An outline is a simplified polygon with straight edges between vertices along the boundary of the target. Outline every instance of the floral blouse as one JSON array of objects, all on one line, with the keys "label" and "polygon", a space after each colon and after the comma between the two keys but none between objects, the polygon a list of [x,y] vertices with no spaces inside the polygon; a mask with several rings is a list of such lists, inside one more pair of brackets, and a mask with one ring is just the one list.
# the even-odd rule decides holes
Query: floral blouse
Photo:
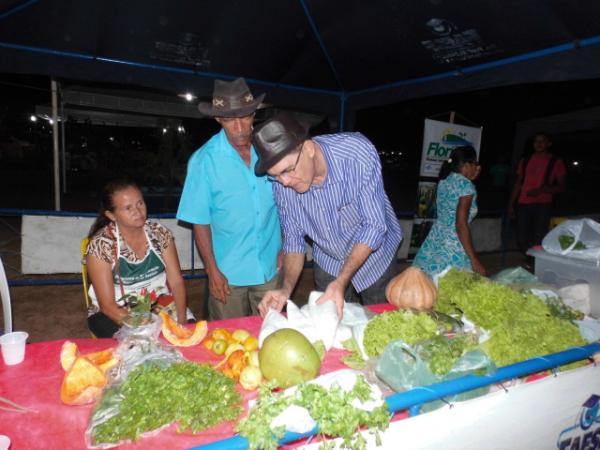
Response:
[{"label": "floral blouse", "polygon": [[[101,229],[91,238],[86,251],[86,256],[91,255],[112,265],[115,263],[114,258],[116,254],[117,242],[115,237],[116,233],[116,229],[115,224],[111,223]],[[145,231],[149,238],[152,245],[159,255],[163,253],[173,238],[172,232],[158,222],[151,220],[147,220],[144,226]],[[121,246],[121,255],[129,261],[135,263],[141,261],[147,255],[141,255],[138,257],[135,253],[127,244],[119,231]]]}]

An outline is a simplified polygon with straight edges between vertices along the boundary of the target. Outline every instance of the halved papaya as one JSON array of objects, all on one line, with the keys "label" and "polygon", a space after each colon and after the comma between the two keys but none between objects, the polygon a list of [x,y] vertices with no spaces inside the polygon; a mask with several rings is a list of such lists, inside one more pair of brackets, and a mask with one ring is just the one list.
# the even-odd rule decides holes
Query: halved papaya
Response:
[{"label": "halved papaya", "polygon": [[179,325],[167,312],[163,311],[159,313],[162,320],[162,331],[163,335],[168,342],[176,346],[186,347],[195,345],[201,342],[206,337],[208,329],[206,321],[200,321],[196,323],[194,328],[189,329]]}]

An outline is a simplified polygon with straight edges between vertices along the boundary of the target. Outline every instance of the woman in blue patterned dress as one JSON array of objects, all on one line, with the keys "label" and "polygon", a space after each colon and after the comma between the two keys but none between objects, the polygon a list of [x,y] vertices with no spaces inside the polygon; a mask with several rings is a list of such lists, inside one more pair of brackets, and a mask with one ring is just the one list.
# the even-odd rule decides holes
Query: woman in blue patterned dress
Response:
[{"label": "woman in blue patterned dress", "polygon": [[415,258],[413,264],[431,276],[435,275],[450,266],[463,269],[469,269],[482,275],[486,275],[485,269],[477,257],[472,242],[469,224],[477,214],[476,189],[472,181],[477,178],[481,170],[474,148],[469,146],[456,147],[452,152],[450,158],[442,165],[436,199],[437,219]]}]

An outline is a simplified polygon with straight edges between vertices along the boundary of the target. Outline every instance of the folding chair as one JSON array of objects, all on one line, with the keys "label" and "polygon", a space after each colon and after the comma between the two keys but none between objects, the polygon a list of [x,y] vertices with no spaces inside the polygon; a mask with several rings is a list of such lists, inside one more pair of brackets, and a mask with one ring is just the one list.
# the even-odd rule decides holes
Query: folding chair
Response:
[{"label": "folding chair", "polygon": [[7,333],[12,332],[12,314],[10,294],[8,286],[8,282],[2,261],[0,258],[0,296],[2,301],[3,317],[3,333]]},{"label": "folding chair", "polygon": [[[87,269],[85,253],[86,253],[89,241],[90,238],[86,237],[81,240],[80,249],[81,265],[82,281],[86,311],[89,309],[91,301],[89,297],[89,283]],[[90,331],[93,339],[97,337]]]}]

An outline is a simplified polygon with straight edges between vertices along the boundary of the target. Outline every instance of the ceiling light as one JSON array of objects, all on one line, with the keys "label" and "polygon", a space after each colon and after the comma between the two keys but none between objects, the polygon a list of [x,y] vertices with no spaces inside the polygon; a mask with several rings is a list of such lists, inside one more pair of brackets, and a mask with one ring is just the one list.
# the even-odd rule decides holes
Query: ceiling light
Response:
[{"label": "ceiling light", "polygon": [[197,97],[191,93],[189,92],[185,92],[187,93],[182,93],[178,94],[179,97],[184,99],[189,102],[190,102],[196,99]]}]

